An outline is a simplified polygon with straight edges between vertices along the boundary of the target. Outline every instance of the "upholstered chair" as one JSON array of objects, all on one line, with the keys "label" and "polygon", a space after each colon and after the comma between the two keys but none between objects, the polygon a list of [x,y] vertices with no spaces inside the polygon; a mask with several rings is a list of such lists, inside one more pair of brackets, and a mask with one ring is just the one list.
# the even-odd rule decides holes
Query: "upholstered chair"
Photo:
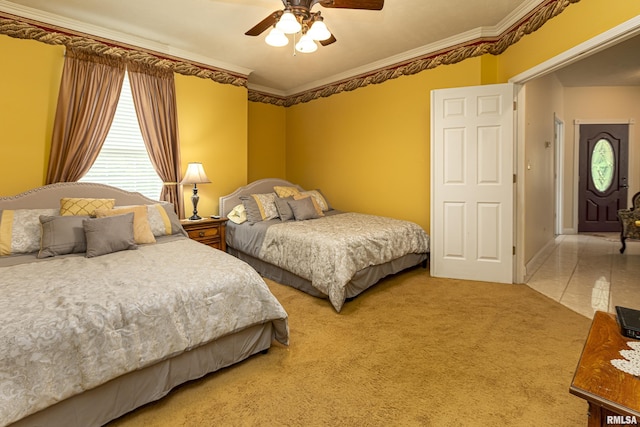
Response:
[{"label": "upholstered chair", "polygon": [[622,225],[621,236],[621,242],[622,246],[619,253],[624,253],[626,246],[626,238],[636,239],[640,239],[640,191],[633,196],[631,208],[618,211],[618,217]]}]

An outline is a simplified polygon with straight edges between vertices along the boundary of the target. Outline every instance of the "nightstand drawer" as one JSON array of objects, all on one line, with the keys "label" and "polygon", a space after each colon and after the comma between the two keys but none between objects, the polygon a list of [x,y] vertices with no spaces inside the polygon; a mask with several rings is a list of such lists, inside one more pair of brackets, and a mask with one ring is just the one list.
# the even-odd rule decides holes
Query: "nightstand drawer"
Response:
[{"label": "nightstand drawer", "polygon": [[204,228],[192,230],[188,230],[188,234],[190,238],[195,240],[208,239],[212,237],[217,236],[220,234],[219,226],[215,226],[217,227]]},{"label": "nightstand drawer", "polygon": [[206,240],[199,240],[197,241],[201,243],[207,245],[216,249],[218,249],[222,250],[223,247],[220,239],[216,239],[210,240],[212,239],[208,239]]},{"label": "nightstand drawer", "polygon": [[226,218],[218,219],[206,218],[204,219],[195,221],[187,220],[181,220],[181,223],[189,238],[201,243],[226,252],[225,231]]}]

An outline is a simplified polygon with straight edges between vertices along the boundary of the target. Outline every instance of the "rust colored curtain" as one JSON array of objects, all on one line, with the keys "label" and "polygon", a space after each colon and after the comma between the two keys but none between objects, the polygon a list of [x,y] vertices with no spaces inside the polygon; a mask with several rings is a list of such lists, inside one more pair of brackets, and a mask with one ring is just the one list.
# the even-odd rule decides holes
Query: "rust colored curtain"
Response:
[{"label": "rust colored curtain", "polygon": [[164,183],[161,194],[160,199],[174,204],[176,211],[180,218],[184,217],[184,203],[180,193],[178,184],[181,179],[179,141],[178,135],[174,77],[173,72],[144,65],[131,63],[128,67],[128,71],[134,103],[144,142],[154,168]]},{"label": "rust colored curtain", "polygon": [[116,59],[102,57],[97,55],[76,51],[69,49],[66,53],[53,131],[46,183],[69,182],[77,181],[90,169],[98,155],[110,128],[117,107],[125,70],[125,63]]}]

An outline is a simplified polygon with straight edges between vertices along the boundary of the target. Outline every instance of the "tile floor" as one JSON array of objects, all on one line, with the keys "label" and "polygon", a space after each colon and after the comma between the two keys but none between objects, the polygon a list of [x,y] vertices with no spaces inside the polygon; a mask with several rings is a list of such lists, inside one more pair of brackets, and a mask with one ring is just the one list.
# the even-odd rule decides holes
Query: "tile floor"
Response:
[{"label": "tile floor", "polygon": [[561,235],[557,237],[553,246],[548,248],[534,266],[530,266],[532,273],[527,285],[573,310],[591,319],[596,310],[615,312],[615,306],[619,305],[640,310],[640,241],[627,241],[627,247],[624,254],[619,253],[620,246],[619,233],[582,233],[577,235]]}]

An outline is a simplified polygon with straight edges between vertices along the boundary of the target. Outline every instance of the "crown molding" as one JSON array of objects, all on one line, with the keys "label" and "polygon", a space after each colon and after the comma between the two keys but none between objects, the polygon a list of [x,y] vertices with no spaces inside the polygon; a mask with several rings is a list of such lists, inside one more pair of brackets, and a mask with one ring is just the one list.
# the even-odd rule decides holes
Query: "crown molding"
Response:
[{"label": "crown molding", "polygon": [[344,81],[350,78],[367,74],[389,67],[395,67],[399,64],[410,62],[416,59],[444,51],[453,47],[479,40],[497,38],[514,26],[541,4],[541,0],[528,0],[501,21],[498,25],[491,27],[481,27],[429,44],[374,62],[319,80],[295,88],[285,93],[266,87],[261,88],[261,92],[287,97],[302,93],[319,87],[323,87],[333,82]]},{"label": "crown molding", "polygon": [[[493,31],[483,28],[479,28],[427,45],[426,45],[374,62],[331,76],[325,79],[315,81],[293,89],[287,92],[285,96],[292,96],[306,92],[317,88],[326,86],[334,82],[345,81],[356,77],[373,73],[388,68],[393,68],[399,65],[413,61],[417,58],[433,55],[438,52],[443,52],[449,49],[453,46],[458,46],[486,37],[493,35]],[[267,87],[262,90],[272,93]]]},{"label": "crown molding", "polygon": [[168,45],[151,41],[147,39],[137,37],[79,21],[9,2],[5,0],[0,0],[0,12],[4,12],[17,17],[54,27],[49,29],[59,29],[63,32],[76,32],[89,38],[115,42],[122,45],[143,49],[150,52],[155,52],[163,56],[171,58],[177,58],[223,71],[227,71],[232,74],[247,77],[253,70],[219,61],[205,56],[174,48]]},{"label": "crown molding", "polygon": [[443,65],[458,63],[466,59],[487,54],[498,55],[517,42],[524,36],[537,30],[549,20],[561,13],[571,4],[579,2],[581,0],[543,0],[542,2],[530,1],[514,12],[499,25],[491,28],[480,28],[443,41],[422,47],[385,60],[338,75],[332,78],[310,84],[288,94],[284,100],[279,96],[272,96],[266,91],[259,93],[249,90],[249,100],[287,106],[308,102],[323,97],[327,97],[341,92],[350,91],[373,84],[377,84],[406,75],[414,74]]},{"label": "crown molding", "polygon": [[404,75],[410,75],[442,65],[456,63],[466,59],[487,54],[498,55],[527,34],[534,32],[550,19],[558,15],[570,5],[581,0],[528,0],[497,25],[493,27],[482,27],[378,61],[285,92],[262,86],[247,84],[248,77],[252,70],[228,64],[148,40],[128,35],[0,0],[0,33],[19,38],[35,39],[46,43],[70,46],[77,44],[95,51],[114,53],[118,56],[126,56],[134,60],[168,68],[177,73],[211,79],[220,83],[248,87],[248,100],[282,106],[289,106],[374,84],[378,84]]}]

